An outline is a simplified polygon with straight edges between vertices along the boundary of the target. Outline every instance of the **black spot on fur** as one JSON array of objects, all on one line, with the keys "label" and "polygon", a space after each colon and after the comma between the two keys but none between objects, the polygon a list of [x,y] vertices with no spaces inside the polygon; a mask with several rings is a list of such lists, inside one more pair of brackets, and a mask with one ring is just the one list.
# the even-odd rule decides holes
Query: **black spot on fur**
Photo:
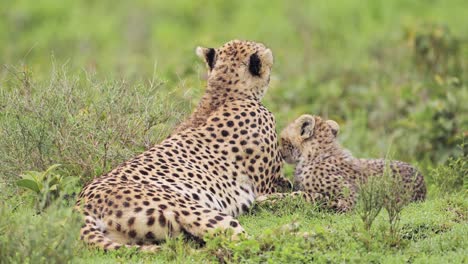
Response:
[{"label": "black spot on fur", "polygon": [[147,239],[155,239],[155,237],[153,233],[151,232],[147,232],[145,236]]},{"label": "black spot on fur", "polygon": [[122,217],[123,213],[121,210],[118,210],[116,213],[116,217],[118,218]]},{"label": "black spot on fur", "polygon": [[159,223],[161,227],[165,227],[166,223],[166,219],[164,215],[162,214],[160,214],[158,220]]},{"label": "black spot on fur", "polygon": [[128,234],[131,238],[135,238],[137,235],[136,231],[134,230],[130,230]]}]

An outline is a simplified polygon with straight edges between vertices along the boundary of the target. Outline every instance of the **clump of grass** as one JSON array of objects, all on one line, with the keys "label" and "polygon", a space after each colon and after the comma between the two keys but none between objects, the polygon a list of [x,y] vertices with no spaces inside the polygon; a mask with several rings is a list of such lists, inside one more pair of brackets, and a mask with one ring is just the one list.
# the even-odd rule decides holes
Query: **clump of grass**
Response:
[{"label": "clump of grass", "polygon": [[306,202],[302,197],[298,196],[287,196],[282,198],[274,199],[255,205],[251,211],[251,214],[256,214],[257,211],[266,211],[271,212],[277,216],[287,216],[297,214],[299,213],[306,217],[311,218],[319,216],[326,212],[323,208],[323,204],[319,202],[314,203]]},{"label": "clump of grass", "polygon": [[433,225],[429,223],[421,223],[423,224],[416,225],[412,225],[406,224],[401,227],[402,239],[411,240],[415,241],[422,240],[434,235],[441,234],[450,230],[450,228],[447,224]]},{"label": "clump of grass", "polygon": [[371,228],[374,221],[381,211],[383,207],[384,203],[385,191],[385,187],[380,176],[372,176],[367,179],[367,182],[360,183],[358,189],[359,193],[356,206],[356,211],[363,223],[363,226],[366,231],[369,232]]},{"label": "clump of grass", "polygon": [[78,236],[79,224],[79,217],[69,208],[60,207],[56,205],[52,206],[41,214],[36,214],[35,210],[22,206],[18,208],[11,205],[11,200],[0,201],[0,259],[6,263],[69,263],[76,255],[75,249],[79,244]]},{"label": "clump of grass", "polygon": [[387,242],[391,245],[399,245],[400,238],[399,233],[400,228],[399,227],[402,211],[409,202],[411,197],[411,191],[405,188],[401,175],[392,171],[391,162],[388,158],[382,175],[373,176],[359,185],[359,192],[356,211],[363,223],[364,230],[369,234],[373,223],[382,210],[387,211],[388,229],[388,233]]},{"label": "clump of grass", "polygon": [[456,192],[464,189],[466,190],[468,186],[468,162],[466,156],[459,157],[450,157],[443,165],[439,165],[430,172],[431,178],[437,189],[439,191],[444,194],[452,192]]},{"label": "clump of grass", "polygon": [[312,253],[313,249],[313,244],[314,238],[318,236],[317,234],[308,234],[306,238],[303,233],[299,232],[300,224],[294,221],[293,222],[274,228],[269,229],[259,236],[253,237],[244,237],[237,241],[233,241],[229,239],[229,234],[222,233],[219,235],[210,237],[207,241],[206,247],[202,249],[212,256],[215,256],[215,260],[221,263],[241,263],[245,262],[260,263],[266,262],[283,263],[287,261],[291,261],[295,263],[304,263],[313,261],[314,256],[307,253]]},{"label": "clump of grass", "polygon": [[6,80],[0,94],[0,138],[0,176],[10,181],[26,170],[34,170],[43,171],[53,164],[58,163],[64,165],[60,168],[72,175],[81,176],[84,182],[93,176],[101,174],[126,159],[158,142],[165,137],[184,111],[175,111],[181,106],[175,104],[175,100],[166,100],[171,94],[164,88],[164,82],[157,79],[149,82],[101,81],[85,74],[71,74],[66,70],[55,69],[52,73],[49,81],[36,81],[28,70],[10,68],[11,78]]},{"label": "clump of grass", "polygon": [[389,232],[390,238],[393,242],[391,243],[396,245],[400,240],[399,233],[399,225],[403,208],[409,203],[411,196],[411,191],[405,188],[401,175],[398,173],[392,173],[392,169],[390,167],[389,162],[386,162],[387,165],[384,171],[383,180],[384,193],[383,206],[388,215]]}]

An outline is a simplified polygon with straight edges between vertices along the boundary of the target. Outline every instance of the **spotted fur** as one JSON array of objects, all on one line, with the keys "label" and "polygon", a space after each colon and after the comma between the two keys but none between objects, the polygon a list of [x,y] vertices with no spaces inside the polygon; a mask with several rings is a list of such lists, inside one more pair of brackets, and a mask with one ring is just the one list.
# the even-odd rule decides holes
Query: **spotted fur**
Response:
[{"label": "spotted fur", "polygon": [[[244,231],[235,217],[247,211],[257,196],[276,192],[275,186],[284,181],[281,176],[282,162],[278,144],[274,117],[260,102],[267,88],[273,60],[272,52],[260,43],[234,40],[217,49],[197,48],[197,54],[204,59],[208,67],[208,83],[206,91],[199,105],[189,119],[181,124],[169,138],[91,182],[82,191],[76,206],[85,216],[86,223],[81,230],[81,238],[89,244],[108,250],[126,246],[138,245],[144,250],[158,250],[157,243],[169,236],[184,234],[201,239],[208,233],[218,229],[233,229],[233,239]],[[256,62],[254,75],[249,71],[252,55]]]},{"label": "spotted fur", "polygon": [[[281,133],[281,149],[282,155],[286,162],[296,164],[294,183],[295,192],[287,194],[280,193],[258,197],[258,202],[289,196],[301,196],[310,201],[320,201],[330,208],[339,211],[348,211],[354,207],[357,195],[358,185],[366,182],[369,177],[383,175],[387,162],[383,159],[361,159],[353,157],[349,151],[340,146],[337,140],[339,126],[334,120],[324,120],[317,116],[303,115],[287,126]],[[423,176],[418,170],[406,163],[398,161],[389,161],[388,166],[393,176],[400,176],[405,189],[411,193],[413,201],[425,200],[426,188]]]}]

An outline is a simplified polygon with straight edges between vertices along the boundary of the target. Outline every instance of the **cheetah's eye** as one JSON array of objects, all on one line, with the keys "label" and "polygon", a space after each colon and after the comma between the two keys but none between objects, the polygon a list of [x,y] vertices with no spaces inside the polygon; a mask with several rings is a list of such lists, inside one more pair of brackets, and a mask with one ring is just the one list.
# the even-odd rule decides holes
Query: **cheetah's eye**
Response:
[{"label": "cheetah's eye", "polygon": [[255,53],[250,56],[249,67],[249,72],[254,76],[260,76],[260,72],[262,64],[261,65],[261,61],[257,53]]}]

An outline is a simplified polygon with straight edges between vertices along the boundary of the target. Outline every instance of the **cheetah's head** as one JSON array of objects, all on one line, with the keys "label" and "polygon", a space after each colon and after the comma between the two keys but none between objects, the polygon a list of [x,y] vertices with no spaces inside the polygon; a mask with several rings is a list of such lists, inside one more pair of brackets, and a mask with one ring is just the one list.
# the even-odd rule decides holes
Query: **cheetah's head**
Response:
[{"label": "cheetah's head", "polygon": [[196,51],[197,55],[205,61],[208,68],[208,86],[224,97],[249,98],[260,100],[266,91],[270,80],[270,73],[273,62],[273,56],[271,50],[265,47],[263,44],[249,41],[232,40],[219,48],[211,48],[197,47]]},{"label": "cheetah's head", "polygon": [[287,163],[297,163],[301,157],[307,155],[307,158],[313,158],[330,150],[335,145],[338,132],[339,132],[339,126],[334,120],[323,120],[320,116],[302,115],[286,127],[281,133],[281,152],[284,159]]}]

